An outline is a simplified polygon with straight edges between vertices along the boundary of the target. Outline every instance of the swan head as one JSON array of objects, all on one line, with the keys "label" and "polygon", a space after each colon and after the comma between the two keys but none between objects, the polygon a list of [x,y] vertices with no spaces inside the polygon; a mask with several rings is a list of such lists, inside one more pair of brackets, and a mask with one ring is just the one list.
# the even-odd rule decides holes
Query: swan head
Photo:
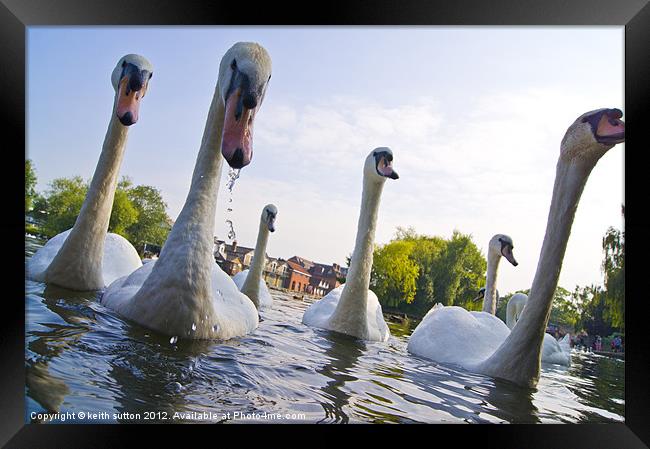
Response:
[{"label": "swan head", "polygon": [[137,122],[139,114],[139,106],[147,91],[149,81],[153,74],[153,66],[147,59],[140,55],[134,54],[129,54],[122,57],[118,62],[111,75],[111,81],[116,93],[116,103],[115,112],[117,117],[123,125],[129,126]]},{"label": "swan head", "polygon": [[368,179],[384,182],[386,178],[394,179],[398,179],[399,177],[397,173],[393,168],[393,154],[389,147],[379,147],[371,151],[367,158],[364,165],[364,176]]},{"label": "swan head", "polygon": [[252,139],[254,118],[262,103],[271,74],[271,58],[265,49],[258,44],[247,42],[237,42],[224,55],[220,64],[218,86],[218,93],[225,106],[225,112],[221,152],[224,158],[232,168],[240,169],[247,165],[251,162],[253,154]]},{"label": "swan head", "polygon": [[275,222],[277,215],[277,208],[274,204],[269,204],[264,207],[261,217],[261,222],[265,224],[270,232],[275,232]]},{"label": "swan head", "polygon": [[594,163],[616,144],[624,142],[625,138],[625,123],[621,120],[623,113],[620,109],[604,108],[587,112],[578,117],[566,132],[561,145],[561,158],[568,162],[586,161]]},{"label": "swan head", "polygon": [[514,257],[513,252],[514,245],[511,237],[504,234],[497,234],[492,237],[489,243],[488,251],[493,255],[499,257],[503,256],[514,266],[518,266],[518,263]]},{"label": "swan head", "polygon": [[[472,301],[476,302],[479,301],[483,301],[485,296],[485,287],[482,287],[477,293],[477,297],[472,300]],[[499,294],[498,290],[495,291],[497,299],[500,297]]]}]

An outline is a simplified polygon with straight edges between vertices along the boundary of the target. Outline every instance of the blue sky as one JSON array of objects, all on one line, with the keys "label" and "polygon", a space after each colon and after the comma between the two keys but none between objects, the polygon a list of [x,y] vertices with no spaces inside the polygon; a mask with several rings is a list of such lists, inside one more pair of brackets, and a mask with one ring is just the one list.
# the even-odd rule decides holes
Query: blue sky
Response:
[{"label": "blue sky", "polygon": [[[273,59],[273,76],[255,126],[253,162],[243,170],[233,193],[233,213],[226,215],[227,194],[223,186],[219,194],[216,235],[226,237],[225,218],[233,218],[240,245],[254,245],[261,208],[270,201],[278,206],[277,231],[271,236],[267,253],[278,258],[298,255],[325,263],[343,262],[353,248],[360,198],[362,165],[365,157],[375,146],[391,146],[400,179],[384,186],[376,243],[388,243],[397,226],[412,226],[420,233],[449,236],[454,229],[470,234],[484,251],[492,234],[504,233],[512,236],[519,267],[501,264],[498,289],[503,293],[529,287],[536,268],[546,222],[560,140],[569,124],[583,112],[602,107],[623,108],[623,27],[29,27],[28,32],[28,157],[34,161],[41,192],[53,178],[77,175],[92,177],[110,116],[114,92],[109,77],[118,59],[126,53],[140,53],[154,64],[154,74],[137,123],[131,128],[121,174],[160,189],[174,219],[184,203],[223,53],[236,41],[256,41],[265,47]],[[565,257],[559,284],[567,288],[601,282],[601,239],[608,226],[622,227],[624,146],[618,145],[599,162],[585,188]]]}]

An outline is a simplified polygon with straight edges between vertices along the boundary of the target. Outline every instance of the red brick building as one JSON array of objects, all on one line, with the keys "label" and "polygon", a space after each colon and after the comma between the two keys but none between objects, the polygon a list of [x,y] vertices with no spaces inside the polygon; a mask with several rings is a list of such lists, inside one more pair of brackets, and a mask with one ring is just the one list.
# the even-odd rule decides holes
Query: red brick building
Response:
[{"label": "red brick building", "polygon": [[302,270],[310,275],[309,283],[304,291],[310,294],[321,297],[325,295],[337,287],[341,285],[341,280],[345,279],[347,270],[335,263],[331,265],[327,265],[313,262],[298,256],[294,256],[287,261],[295,265],[299,266]]},{"label": "red brick building", "polygon": [[289,276],[284,287],[292,291],[301,292],[307,292],[307,288],[310,284],[311,275],[306,269],[296,262],[290,259],[286,262],[289,268]]}]

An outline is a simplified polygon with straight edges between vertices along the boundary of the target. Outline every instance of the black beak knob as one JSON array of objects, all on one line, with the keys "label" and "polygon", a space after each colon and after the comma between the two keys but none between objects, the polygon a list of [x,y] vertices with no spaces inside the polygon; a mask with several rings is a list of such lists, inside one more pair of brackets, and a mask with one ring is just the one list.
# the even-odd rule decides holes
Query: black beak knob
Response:
[{"label": "black beak knob", "polygon": [[246,94],[243,98],[243,104],[245,108],[250,109],[254,109],[257,105],[257,99],[254,95],[250,94]]},{"label": "black beak knob", "polygon": [[228,161],[229,165],[234,169],[238,169],[242,168],[244,164],[243,165],[244,154],[242,149],[241,148],[237,148],[233,156],[230,161]]}]

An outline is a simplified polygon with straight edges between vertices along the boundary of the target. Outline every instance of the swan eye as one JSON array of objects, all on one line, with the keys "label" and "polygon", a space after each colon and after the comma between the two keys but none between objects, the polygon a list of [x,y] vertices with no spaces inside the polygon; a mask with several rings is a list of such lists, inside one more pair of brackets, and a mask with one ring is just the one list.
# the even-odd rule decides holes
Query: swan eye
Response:
[{"label": "swan eye", "polygon": [[236,58],[235,60],[234,58],[231,64],[231,67],[234,71],[237,67]]},{"label": "swan eye", "polygon": [[123,60],[122,65],[120,65],[124,68],[125,67],[127,63],[126,60]]}]

